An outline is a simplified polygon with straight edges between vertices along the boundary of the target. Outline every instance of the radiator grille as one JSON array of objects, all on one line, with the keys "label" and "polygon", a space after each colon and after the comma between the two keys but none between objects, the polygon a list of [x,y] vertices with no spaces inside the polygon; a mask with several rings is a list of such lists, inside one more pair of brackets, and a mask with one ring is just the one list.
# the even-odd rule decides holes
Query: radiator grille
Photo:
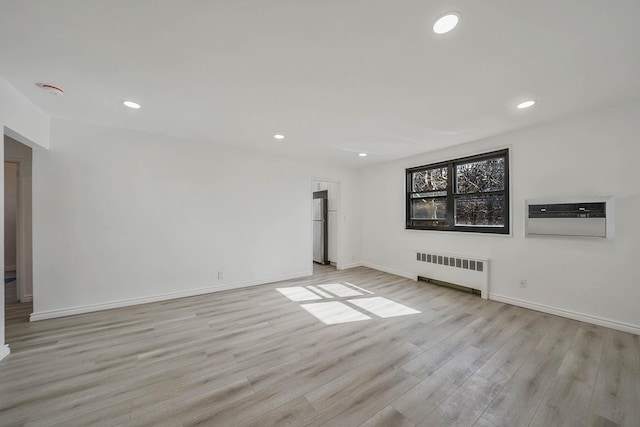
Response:
[{"label": "radiator grille", "polygon": [[417,262],[418,261],[458,268],[473,270],[480,272],[484,272],[484,262],[479,260],[442,255],[432,254],[427,254],[418,252],[416,258]]},{"label": "radiator grille", "polygon": [[415,255],[415,272],[417,277],[446,282],[480,291],[482,298],[487,299],[489,286],[489,259],[480,257],[473,257],[460,254],[453,254],[430,250],[416,250]]}]

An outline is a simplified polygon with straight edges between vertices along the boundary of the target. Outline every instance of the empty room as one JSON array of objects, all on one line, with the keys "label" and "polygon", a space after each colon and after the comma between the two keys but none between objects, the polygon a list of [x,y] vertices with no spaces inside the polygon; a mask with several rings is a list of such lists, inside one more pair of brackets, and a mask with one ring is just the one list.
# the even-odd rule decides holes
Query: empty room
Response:
[{"label": "empty room", "polygon": [[4,142],[3,227],[5,286],[0,303],[0,426],[479,426],[640,426],[640,180],[636,174],[640,153],[640,8],[638,0],[461,0],[457,1],[167,0],[0,0],[0,125]]}]

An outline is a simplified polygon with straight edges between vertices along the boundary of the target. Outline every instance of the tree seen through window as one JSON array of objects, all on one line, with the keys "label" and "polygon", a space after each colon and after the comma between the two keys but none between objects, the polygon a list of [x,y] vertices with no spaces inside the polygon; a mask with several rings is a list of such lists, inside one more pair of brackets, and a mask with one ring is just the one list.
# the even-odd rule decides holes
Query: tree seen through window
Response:
[{"label": "tree seen through window", "polygon": [[503,233],[509,233],[508,196],[508,150],[501,151],[430,165],[407,169],[407,210],[406,229],[432,229],[450,231],[469,231]]}]

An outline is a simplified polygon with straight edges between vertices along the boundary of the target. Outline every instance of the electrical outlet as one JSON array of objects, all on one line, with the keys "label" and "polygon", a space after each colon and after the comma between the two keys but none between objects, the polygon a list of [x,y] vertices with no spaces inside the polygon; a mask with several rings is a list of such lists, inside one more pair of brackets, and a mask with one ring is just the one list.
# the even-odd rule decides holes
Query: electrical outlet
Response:
[{"label": "electrical outlet", "polygon": [[222,271],[218,271],[218,279],[223,279],[223,273]]},{"label": "electrical outlet", "polygon": [[520,287],[522,288],[526,288],[527,286],[527,280],[523,279],[522,279],[518,282],[520,283]]}]

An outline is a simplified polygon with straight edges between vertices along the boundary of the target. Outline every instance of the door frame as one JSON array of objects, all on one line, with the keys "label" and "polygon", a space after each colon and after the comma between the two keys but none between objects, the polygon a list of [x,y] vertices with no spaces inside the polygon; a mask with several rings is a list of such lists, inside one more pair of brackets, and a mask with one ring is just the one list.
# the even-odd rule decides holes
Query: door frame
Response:
[{"label": "door frame", "polygon": [[[312,213],[313,193],[319,191],[314,187],[314,183],[319,182],[323,182],[337,184],[336,187],[335,201],[337,202],[338,209],[336,209],[335,234],[335,266],[337,270],[341,270],[347,263],[342,260],[343,249],[342,249],[341,244],[344,240],[342,234],[341,235],[343,226],[341,219],[343,210],[342,189],[343,184],[341,179],[331,178],[311,178],[310,183],[311,190],[310,195],[310,208]],[[313,227],[311,222],[310,229],[311,242],[313,242]],[[312,245],[310,245],[310,254],[311,264],[313,264]],[[327,226],[328,228],[329,215],[327,215]],[[327,239],[331,239],[328,235]],[[330,261],[327,256],[327,261]]]},{"label": "door frame", "polygon": [[17,197],[16,220],[16,281],[17,297],[18,301],[25,302],[32,301],[33,295],[25,295],[26,284],[25,281],[31,279],[30,275],[25,274],[30,267],[28,264],[28,257],[26,251],[28,245],[26,243],[27,234],[25,212],[26,214],[25,203],[26,192],[25,183],[22,171],[24,170],[24,159],[11,157],[5,157],[4,162],[9,163],[13,163],[17,165]]},{"label": "door frame", "polygon": [[[328,224],[329,220],[328,213],[328,190],[322,190],[313,192],[313,200],[324,200],[323,208],[323,212],[322,214],[324,219],[323,230],[323,240],[322,244],[323,248],[323,257],[324,261],[322,265],[330,265],[329,255],[328,257],[329,249],[329,229]],[[313,261],[317,263],[314,258]],[[314,234],[314,240],[315,238],[315,232]],[[314,245],[314,251],[315,249],[315,243]]]}]

